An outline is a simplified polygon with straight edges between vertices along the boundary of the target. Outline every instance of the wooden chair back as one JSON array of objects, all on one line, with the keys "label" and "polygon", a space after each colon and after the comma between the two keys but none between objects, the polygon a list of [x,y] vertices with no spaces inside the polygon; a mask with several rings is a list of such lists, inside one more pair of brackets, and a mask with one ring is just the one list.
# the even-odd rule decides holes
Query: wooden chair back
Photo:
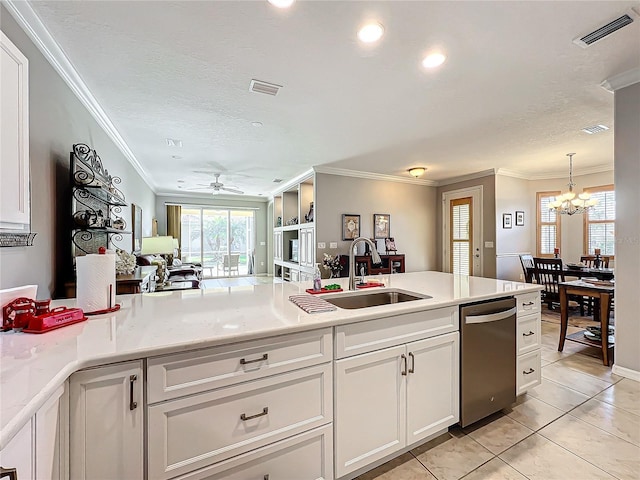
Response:
[{"label": "wooden chair back", "polygon": [[[595,262],[596,258],[595,255],[587,255],[585,256],[581,256],[580,261],[588,267],[591,268],[595,268]],[[600,267],[605,268],[609,268],[610,256],[600,256]]]},{"label": "wooden chair back", "polygon": [[543,300],[548,306],[551,310],[553,303],[559,303],[559,283],[565,281],[563,269],[562,259],[556,258],[536,258],[534,260],[534,268],[537,283],[544,286],[543,295]]},{"label": "wooden chair back", "polygon": [[520,261],[523,269],[524,276],[526,283],[533,283],[534,271],[534,260],[532,254],[519,254]]}]

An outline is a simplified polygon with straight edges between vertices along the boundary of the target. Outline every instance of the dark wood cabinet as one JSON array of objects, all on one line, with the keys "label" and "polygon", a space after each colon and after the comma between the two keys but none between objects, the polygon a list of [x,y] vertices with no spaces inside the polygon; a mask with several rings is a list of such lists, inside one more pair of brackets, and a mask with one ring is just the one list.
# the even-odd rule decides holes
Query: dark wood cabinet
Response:
[{"label": "dark wood cabinet", "polygon": [[388,254],[386,255],[379,255],[382,261],[382,265],[373,265],[371,259],[371,255],[357,256],[355,257],[356,265],[356,275],[360,275],[362,267],[366,270],[364,271],[365,275],[389,274],[396,273],[405,273],[405,254]]}]

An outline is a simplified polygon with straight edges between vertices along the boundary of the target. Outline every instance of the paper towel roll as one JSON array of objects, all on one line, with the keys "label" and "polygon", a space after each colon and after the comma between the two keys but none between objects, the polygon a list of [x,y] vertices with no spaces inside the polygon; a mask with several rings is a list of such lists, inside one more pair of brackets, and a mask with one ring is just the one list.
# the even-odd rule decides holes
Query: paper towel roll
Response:
[{"label": "paper towel roll", "polygon": [[115,306],[116,282],[115,275],[115,255],[111,254],[90,254],[88,255],[76,257],[76,268],[77,284],[76,288],[77,296],[77,307],[82,309],[86,313],[90,313],[108,309]]}]

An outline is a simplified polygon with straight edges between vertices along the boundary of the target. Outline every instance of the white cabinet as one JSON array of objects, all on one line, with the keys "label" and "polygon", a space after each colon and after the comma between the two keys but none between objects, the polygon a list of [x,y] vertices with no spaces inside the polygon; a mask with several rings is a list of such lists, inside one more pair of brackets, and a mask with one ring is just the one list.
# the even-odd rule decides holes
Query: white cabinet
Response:
[{"label": "white cabinet", "polygon": [[138,480],[143,478],[143,425],[144,419],[142,361],[134,361],[77,372],[70,377],[70,478],[75,480],[84,479]]},{"label": "white cabinet", "polygon": [[34,480],[34,448],[33,419],[30,419],[27,423],[0,452],[0,466],[6,469],[14,469],[19,480]]},{"label": "white cabinet", "polygon": [[299,247],[300,257],[299,262],[301,267],[314,268],[315,266],[314,232],[314,227],[305,227],[300,229]]},{"label": "white cabinet", "polygon": [[540,291],[516,296],[517,308],[517,346],[516,369],[516,395],[521,395],[541,383],[541,307]]},{"label": "white cabinet", "polygon": [[336,444],[335,465],[337,478],[359,469],[447,428],[458,421],[459,411],[459,332],[454,332],[335,361],[336,390],[335,432]]},{"label": "white cabinet", "polygon": [[274,245],[273,249],[274,255],[274,260],[282,260],[283,258],[282,230],[275,230],[274,233]]}]

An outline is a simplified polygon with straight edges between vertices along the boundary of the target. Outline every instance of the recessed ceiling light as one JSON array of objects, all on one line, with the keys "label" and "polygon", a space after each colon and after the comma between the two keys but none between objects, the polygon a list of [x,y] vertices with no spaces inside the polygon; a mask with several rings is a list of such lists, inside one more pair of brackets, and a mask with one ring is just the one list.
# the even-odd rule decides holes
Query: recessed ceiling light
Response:
[{"label": "recessed ceiling light", "polygon": [[182,157],[178,155],[172,155],[171,158],[176,159],[182,159]]},{"label": "recessed ceiling light", "polygon": [[267,0],[269,3],[278,8],[288,8],[296,1],[294,0]]},{"label": "recessed ceiling light", "polygon": [[445,55],[441,53],[433,53],[426,56],[422,62],[422,65],[426,68],[433,68],[443,64],[446,59]]},{"label": "recessed ceiling light", "polygon": [[374,22],[364,25],[358,32],[358,37],[362,42],[367,43],[372,43],[377,41],[383,36],[384,32],[384,27],[379,23]]},{"label": "recessed ceiling light", "polygon": [[594,134],[599,133],[605,131],[609,129],[607,126],[599,124],[600,125],[596,125],[583,128],[582,131],[589,134]]},{"label": "recessed ceiling light", "polygon": [[176,147],[182,147],[183,145],[181,140],[176,139],[166,138],[166,140],[167,146]]},{"label": "recessed ceiling light", "polygon": [[253,121],[255,122],[251,122],[251,125],[255,127],[262,127],[263,125],[263,123],[258,121]]},{"label": "recessed ceiling light", "polygon": [[178,182],[176,183],[185,183],[185,181],[180,179],[176,181]]}]

